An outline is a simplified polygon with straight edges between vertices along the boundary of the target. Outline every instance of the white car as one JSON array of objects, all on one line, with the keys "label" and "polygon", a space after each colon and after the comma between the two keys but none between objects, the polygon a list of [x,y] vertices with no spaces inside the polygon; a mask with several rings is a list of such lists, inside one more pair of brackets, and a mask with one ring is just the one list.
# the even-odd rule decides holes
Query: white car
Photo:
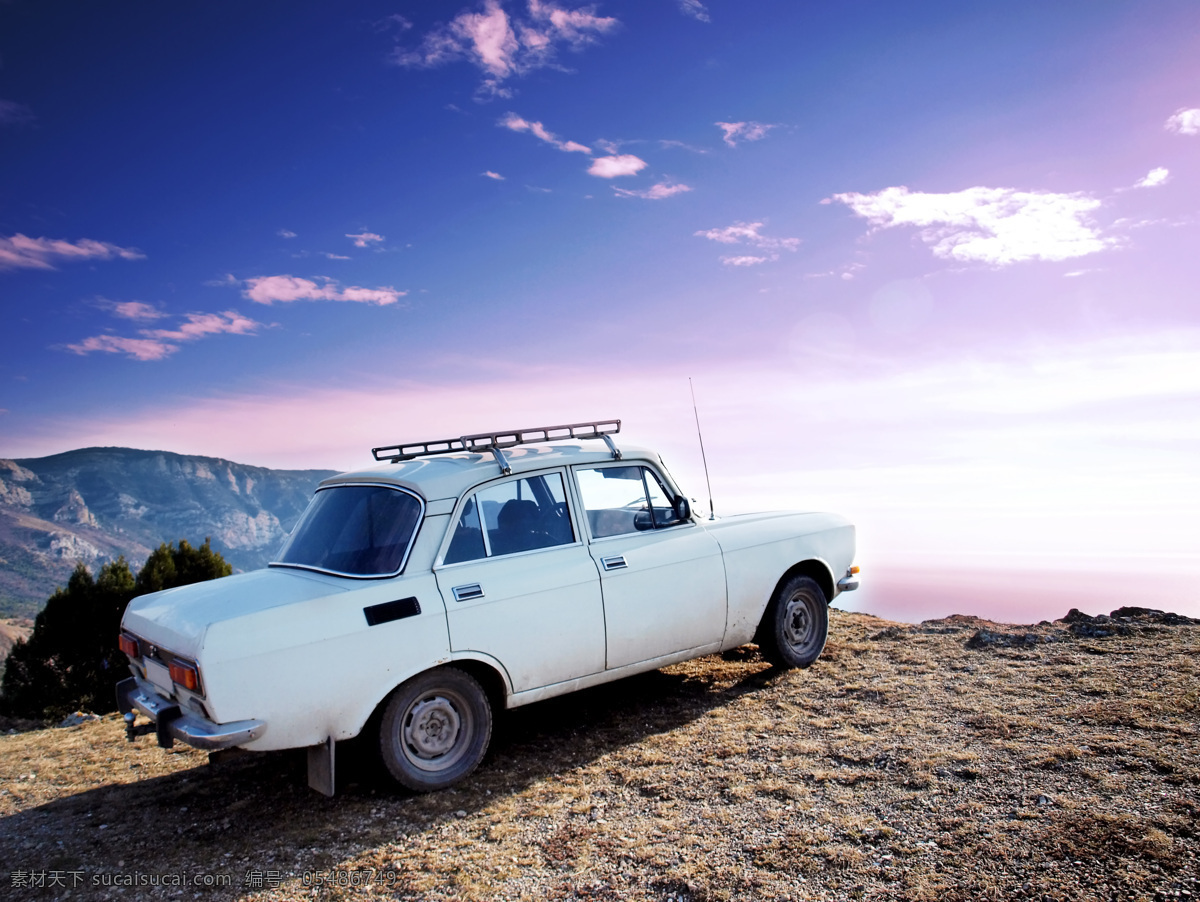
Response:
[{"label": "white car", "polygon": [[485,757],[496,712],[755,641],[767,659],[781,666],[809,666],[825,647],[831,598],[857,586],[854,526],[829,513],[765,513],[705,519],[693,512],[656,452],[614,444],[620,420],[475,435],[373,449],[381,466],[326,479],[269,568],[138,597],[125,610],[120,641],[133,673],[117,689],[129,738],[154,731],[164,748],[177,740],[207,750],[309,748],[309,785],[333,795],[335,743],[376,729],[380,756],[397,783],[420,792],[448,787],[469,775]]}]

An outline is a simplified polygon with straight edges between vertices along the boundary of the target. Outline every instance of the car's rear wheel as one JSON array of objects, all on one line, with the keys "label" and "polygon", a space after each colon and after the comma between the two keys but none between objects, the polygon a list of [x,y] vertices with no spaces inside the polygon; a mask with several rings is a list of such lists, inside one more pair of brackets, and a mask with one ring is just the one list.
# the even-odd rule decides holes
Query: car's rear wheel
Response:
[{"label": "car's rear wheel", "polygon": [[825,645],[828,632],[828,604],[823,591],[816,581],[806,576],[793,576],[779,588],[767,608],[757,637],[763,656],[774,665],[788,667],[807,667],[817,660]]},{"label": "car's rear wheel", "polygon": [[453,667],[443,667],[420,674],[397,688],[387,703],[380,724],[379,744],[382,761],[396,782],[410,789],[424,792],[445,788],[459,782],[475,770],[486,754],[492,731],[492,708],[482,687],[470,674]]}]

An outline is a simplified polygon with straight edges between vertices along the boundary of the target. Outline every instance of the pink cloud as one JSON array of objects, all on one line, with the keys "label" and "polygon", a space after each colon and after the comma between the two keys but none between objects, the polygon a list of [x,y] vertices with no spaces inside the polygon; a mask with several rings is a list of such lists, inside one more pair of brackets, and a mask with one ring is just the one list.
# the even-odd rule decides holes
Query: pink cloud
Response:
[{"label": "pink cloud", "polygon": [[[178,350],[180,342],[194,341],[212,335],[223,334],[252,335],[262,324],[243,316],[235,311],[227,311],[220,314],[190,313],[185,315],[183,324],[176,329],[139,329],[140,338],[124,337],[109,334],[89,337],[78,343],[65,345],[67,349],[79,355],[85,355],[93,352],[122,353],[132,359],[143,361],[155,361],[164,359]],[[142,315],[131,317],[135,319],[158,318],[166,316],[139,302],[129,302],[120,306],[130,307]],[[145,311],[152,311],[154,315],[147,318]]]},{"label": "pink cloud", "polygon": [[758,256],[723,256],[720,258],[722,263],[726,265],[740,267],[752,266],[778,259],[778,255],[772,255],[768,257]]},{"label": "pink cloud", "polygon": [[398,49],[391,58],[395,64],[408,67],[435,67],[464,58],[485,73],[482,91],[486,94],[508,96],[510,92],[501,86],[505,79],[553,64],[557,45],[563,44],[577,50],[618,26],[616,18],[597,16],[591,7],[567,9],[543,0],[528,0],[528,16],[507,13],[498,0],[484,0],[481,10],[461,12],[447,24],[440,25],[427,33],[417,49]]},{"label": "pink cloud", "polygon": [[700,0],[678,0],[678,5],[682,13],[702,22],[710,22],[711,20],[706,7]]},{"label": "pink cloud", "polygon": [[22,268],[53,269],[56,262],[90,260],[104,260],[118,258],[129,260],[145,259],[145,255],[135,249],[121,247],[114,244],[88,239],[84,239],[74,242],[59,239],[31,238],[20,233],[6,238],[0,236],[0,270]]},{"label": "pink cloud", "polygon": [[178,350],[178,346],[164,341],[149,339],[130,338],[111,335],[101,335],[87,338],[78,343],[65,345],[67,349],[81,356],[94,352],[113,353],[122,353],[133,359],[144,361],[162,360]]},{"label": "pink cloud", "polygon": [[387,305],[395,303],[408,292],[390,287],[366,288],[353,286],[342,289],[333,279],[323,278],[323,285],[308,279],[286,275],[250,278],[245,283],[248,287],[243,291],[243,295],[256,303],[269,305],[275,302],[291,302],[301,300],[321,300],[359,302],[380,305]]},{"label": "pink cloud", "polygon": [[498,125],[516,132],[529,132],[539,139],[554,146],[563,151],[591,153],[591,148],[573,141],[562,141],[553,133],[546,129],[541,121],[530,121],[510,111],[499,121]]},{"label": "pink cloud", "polygon": [[141,334],[152,339],[174,341],[192,341],[208,335],[223,334],[252,334],[262,325],[234,311],[227,311],[221,314],[189,314],[185,316],[186,322],[176,330],[142,330]]},{"label": "pink cloud", "polygon": [[625,154],[596,158],[588,169],[588,174],[603,178],[611,178],[634,175],[646,167],[648,163],[634,155]]},{"label": "pink cloud", "polygon": [[148,321],[161,318],[167,315],[150,305],[137,301],[115,302],[111,309],[114,314],[119,317],[136,321]]},{"label": "pink cloud", "polygon": [[619,24],[615,18],[596,16],[592,7],[583,7],[573,10],[566,10],[543,0],[529,0],[528,8],[532,18],[549,27],[547,32],[538,32],[534,42],[543,41],[551,42],[556,39],[561,39],[577,48],[594,40],[596,34],[602,34],[615,28]]},{"label": "pink cloud", "polygon": [[[89,445],[161,448],[273,467],[354,469],[377,466],[368,449],[401,441],[432,440],[490,428],[520,428],[619,415],[624,426],[615,443],[650,446],[664,454],[683,492],[703,499],[695,506],[708,513],[687,379],[694,372],[718,515],[779,508],[838,511],[858,524],[865,576],[882,554],[937,573],[934,559],[1012,561],[1034,558],[1061,572],[1068,557],[1097,567],[1159,572],[1167,557],[1191,566],[1183,590],[1195,585],[1195,512],[1200,501],[1192,447],[1178,439],[1200,389],[1200,332],[1174,330],[1009,347],[984,354],[947,347],[945,357],[906,363],[846,345],[831,350],[831,328],[853,333],[848,321],[830,317],[796,321],[794,357],[776,358],[757,346],[753,358],[729,358],[697,368],[695,361],[598,373],[595,367],[472,359],[467,382],[366,377],[351,390],[310,382],[239,394],[198,392],[169,418],[149,399],[112,413],[41,420],[34,433],[8,440],[10,456],[31,457]],[[1112,440],[1115,419],[1124,432],[1140,436],[1137,447]],[[404,411],[403,423],[381,423],[380,410]],[[1155,460],[1154,473],[1146,474],[1147,448]],[[796,467],[797,455],[779,449],[802,449],[803,467]],[[929,448],[950,448],[952,453],[930,456]],[[1193,592],[1188,613],[1200,613]]]},{"label": "pink cloud", "polygon": [[718,122],[714,123],[724,132],[723,141],[732,148],[742,141],[755,141],[763,139],[777,125],[760,123],[751,121],[741,122]]},{"label": "pink cloud", "polygon": [[777,238],[764,235],[759,231],[764,227],[764,222],[737,222],[729,227],[697,231],[693,235],[726,244],[745,244],[764,249],[784,249],[794,252],[801,242],[799,238]]},{"label": "pink cloud", "polygon": [[636,197],[645,199],[656,200],[662,199],[694,190],[689,186],[681,183],[661,182],[645,190],[636,190],[613,187],[614,192],[620,196]]},{"label": "pink cloud", "polygon": [[346,233],[346,237],[351,238],[355,246],[361,248],[366,248],[373,244],[383,242],[384,236],[371,232],[365,231],[357,234]]},{"label": "pink cloud", "polygon": [[34,117],[30,109],[25,105],[11,101],[0,99],[0,125],[21,125],[32,121]]}]

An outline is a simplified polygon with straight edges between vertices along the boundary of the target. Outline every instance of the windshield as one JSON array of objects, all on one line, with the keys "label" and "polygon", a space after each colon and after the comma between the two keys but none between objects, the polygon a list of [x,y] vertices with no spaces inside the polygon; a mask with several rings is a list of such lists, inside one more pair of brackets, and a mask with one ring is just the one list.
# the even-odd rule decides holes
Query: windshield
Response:
[{"label": "windshield", "polygon": [[376,485],[342,485],[319,490],[284,544],[275,565],[296,566],[351,576],[366,577],[394,575],[402,569],[409,547],[422,513],[423,504],[417,496],[398,488]]}]

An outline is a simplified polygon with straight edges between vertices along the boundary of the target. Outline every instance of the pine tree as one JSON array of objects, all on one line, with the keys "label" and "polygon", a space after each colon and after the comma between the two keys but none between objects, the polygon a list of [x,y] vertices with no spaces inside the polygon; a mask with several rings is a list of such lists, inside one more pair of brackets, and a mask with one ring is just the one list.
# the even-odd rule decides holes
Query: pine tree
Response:
[{"label": "pine tree", "polygon": [[0,694],[0,714],[37,719],[58,719],[77,709],[103,713],[115,710],[115,684],[128,675],[127,659],[117,645],[121,618],[129,601],[138,595],[228,575],[233,571],[207,540],[198,548],[181,539],[178,546],[164,543],[153,552],[135,578],[123,557],[104,565],[95,580],[84,564],[78,564],[65,589],[59,588],[36,617],[34,630],[28,640],[16,643],[7,659]]}]

